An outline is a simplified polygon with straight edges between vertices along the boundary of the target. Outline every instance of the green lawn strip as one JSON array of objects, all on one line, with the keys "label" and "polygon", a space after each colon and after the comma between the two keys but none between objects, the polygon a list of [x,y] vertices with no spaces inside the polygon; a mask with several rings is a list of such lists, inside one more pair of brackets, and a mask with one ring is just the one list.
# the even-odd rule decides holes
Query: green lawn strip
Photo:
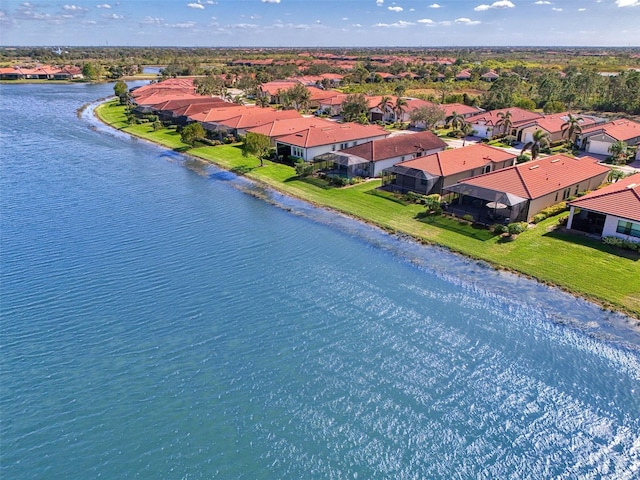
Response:
[{"label": "green lawn strip", "polygon": [[[318,179],[297,178],[292,167],[267,161],[261,168],[259,160],[253,157],[243,157],[239,145],[223,145],[214,147],[197,147],[188,150],[188,154],[216,164],[221,167],[246,176],[282,192],[324,207],[328,207],[379,226],[387,230],[408,234],[425,243],[437,244],[470,257],[483,260],[497,267],[511,270],[560,287],[568,291],[597,301],[609,308],[618,309],[640,318],[640,261],[638,255],[622,252],[591,239],[577,235],[563,234],[550,231],[557,222],[557,218],[548,219],[523,233],[514,241],[506,242],[488,232],[446,217],[417,217],[425,211],[423,206],[415,204],[406,205],[371,192],[381,184],[379,179],[337,189]],[[180,151],[186,148],[175,130],[162,129],[154,133],[148,124],[121,127],[122,130]],[[119,127],[124,115],[116,113],[124,107],[110,107],[106,104],[95,111],[108,123],[110,118]]]}]

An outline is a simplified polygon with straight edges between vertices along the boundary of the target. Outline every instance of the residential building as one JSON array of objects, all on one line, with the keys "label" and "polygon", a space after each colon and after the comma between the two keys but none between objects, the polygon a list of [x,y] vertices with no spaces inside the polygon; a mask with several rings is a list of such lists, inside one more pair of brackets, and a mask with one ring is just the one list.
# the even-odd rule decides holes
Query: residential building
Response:
[{"label": "residential building", "polygon": [[443,189],[455,200],[452,206],[456,211],[475,215],[476,219],[488,213],[487,202],[495,206],[500,204],[501,215],[511,222],[520,221],[527,221],[544,208],[569,199],[581,192],[593,190],[603,182],[610,171],[609,167],[598,163],[597,159],[591,157],[573,158],[561,153],[533,161],[520,164],[467,179]]},{"label": "residential building", "polygon": [[640,173],[636,173],[607,186],[589,193],[570,202],[570,213],[567,224],[567,228],[582,231],[602,237],[613,236],[640,243]]},{"label": "residential building", "polygon": [[409,191],[422,194],[443,193],[444,188],[468,178],[515,165],[516,155],[505,150],[479,143],[460,148],[446,150],[422,156],[396,164],[383,173],[383,188],[404,193]]},{"label": "residential building", "polygon": [[590,128],[582,131],[579,137],[579,145],[588,153],[600,155],[610,155],[609,149],[613,143],[620,141],[624,142],[629,146],[640,146],[640,124],[631,120],[625,119],[620,119]]}]

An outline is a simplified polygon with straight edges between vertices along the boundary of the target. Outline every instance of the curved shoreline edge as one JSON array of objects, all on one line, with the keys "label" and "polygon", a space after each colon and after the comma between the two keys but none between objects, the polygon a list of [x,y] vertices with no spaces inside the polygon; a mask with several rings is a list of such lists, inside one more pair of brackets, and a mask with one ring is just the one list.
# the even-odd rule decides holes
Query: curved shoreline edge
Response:
[{"label": "curved shoreline edge", "polygon": [[[450,253],[469,260],[483,264],[492,269],[516,275],[536,282],[547,287],[555,288],[578,299],[584,300],[598,306],[603,310],[618,313],[628,318],[629,327],[636,332],[640,332],[640,312],[612,302],[572,289],[501,264],[437,242],[390,226],[370,219],[361,217],[356,214],[297,195],[285,189],[278,188],[277,184],[239,172],[232,171],[213,160],[193,154],[188,151],[178,152],[166,145],[121,129],[114,126],[103,119],[96,110],[116,97],[110,96],[84,105],[78,109],[78,116],[87,115],[92,117],[111,130],[133,139],[145,141],[152,145],[208,165],[214,166],[222,171],[228,172],[256,186],[267,189],[289,198],[303,202],[313,207],[344,216],[362,223],[379,229],[398,238],[410,240],[420,245],[440,248]],[[255,189],[245,188],[243,192],[272,203],[277,203]]]}]

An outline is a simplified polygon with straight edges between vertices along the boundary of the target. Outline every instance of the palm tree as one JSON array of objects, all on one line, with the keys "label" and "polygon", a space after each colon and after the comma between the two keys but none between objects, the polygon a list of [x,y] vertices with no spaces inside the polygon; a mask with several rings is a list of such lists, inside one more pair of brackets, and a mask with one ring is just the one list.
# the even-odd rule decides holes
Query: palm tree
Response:
[{"label": "palm tree", "polygon": [[616,141],[610,145],[608,150],[611,154],[616,164],[624,163],[624,160],[627,154],[627,150],[628,146],[624,141]]},{"label": "palm tree", "polygon": [[582,127],[580,123],[585,120],[581,117],[575,117],[571,114],[569,114],[565,123],[561,126],[562,138],[566,136],[569,143],[573,143],[576,136],[582,132]]},{"label": "palm tree", "polygon": [[387,111],[387,109],[392,108],[393,108],[392,99],[390,96],[383,96],[381,100],[377,106],[382,112],[383,117],[383,120],[386,115]]},{"label": "palm tree", "polygon": [[509,135],[511,131],[511,128],[513,124],[512,119],[512,114],[509,110],[505,112],[498,112],[497,117],[500,119],[495,123],[496,128],[502,128],[504,135]]},{"label": "palm tree", "polygon": [[256,101],[255,100],[256,105],[263,108],[267,108],[269,106],[270,102],[270,98],[267,93],[266,95],[261,95],[257,96]]},{"label": "palm tree", "polygon": [[473,129],[473,127],[470,123],[466,122],[463,121],[462,125],[460,126],[460,130],[462,131],[464,135],[463,140],[463,146],[465,146],[467,137],[474,134],[474,133],[478,133]]},{"label": "palm tree", "polygon": [[535,160],[540,152],[541,148],[544,146],[550,146],[550,140],[549,133],[543,130],[536,130],[532,136],[533,140],[525,144],[522,149],[520,155],[523,155],[526,150],[529,149],[531,150],[532,160]]},{"label": "palm tree", "polygon": [[394,109],[396,116],[396,121],[400,122],[402,121],[401,117],[405,110],[405,107],[409,105],[408,104],[406,100],[402,97],[398,97],[395,104]]},{"label": "palm tree", "polygon": [[445,119],[446,124],[450,125],[452,128],[457,129],[461,129],[463,124],[465,123],[464,118],[463,116],[454,111],[453,110],[452,114]]},{"label": "palm tree", "polygon": [[609,173],[607,177],[607,182],[612,183],[614,183],[623,178],[626,176],[626,173],[621,170],[616,168],[612,168]]}]

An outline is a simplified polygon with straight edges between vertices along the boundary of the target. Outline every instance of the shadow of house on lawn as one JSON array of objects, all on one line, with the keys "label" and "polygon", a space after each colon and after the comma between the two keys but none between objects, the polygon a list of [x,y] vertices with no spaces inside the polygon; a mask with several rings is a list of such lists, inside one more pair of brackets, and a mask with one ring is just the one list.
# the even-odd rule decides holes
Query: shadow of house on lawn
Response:
[{"label": "shadow of house on lawn", "polygon": [[414,217],[415,219],[423,223],[460,234],[481,241],[486,241],[494,238],[497,234],[490,231],[485,226],[474,224],[463,223],[445,216],[439,215],[430,215],[426,213],[420,213]]},{"label": "shadow of house on lawn", "polygon": [[564,229],[561,230],[555,229],[544,234],[544,236],[552,238],[561,241],[587,247],[634,261],[640,261],[640,252],[636,252],[605,244],[600,240],[578,232],[569,232]]}]

